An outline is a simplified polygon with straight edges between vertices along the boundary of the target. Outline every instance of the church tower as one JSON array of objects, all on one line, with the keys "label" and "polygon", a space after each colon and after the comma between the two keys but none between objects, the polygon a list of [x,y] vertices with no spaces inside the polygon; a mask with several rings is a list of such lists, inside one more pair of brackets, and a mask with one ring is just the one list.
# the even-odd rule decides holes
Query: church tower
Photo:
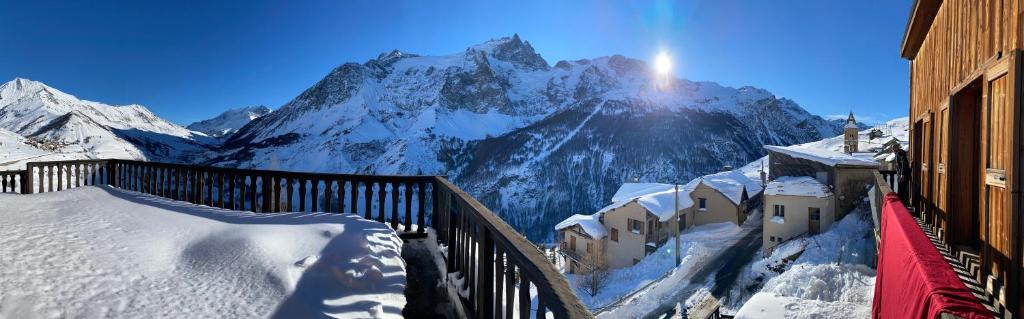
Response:
[{"label": "church tower", "polygon": [[844,150],[847,154],[858,152],[859,137],[859,128],[852,112],[850,112],[848,118],[844,127]]}]

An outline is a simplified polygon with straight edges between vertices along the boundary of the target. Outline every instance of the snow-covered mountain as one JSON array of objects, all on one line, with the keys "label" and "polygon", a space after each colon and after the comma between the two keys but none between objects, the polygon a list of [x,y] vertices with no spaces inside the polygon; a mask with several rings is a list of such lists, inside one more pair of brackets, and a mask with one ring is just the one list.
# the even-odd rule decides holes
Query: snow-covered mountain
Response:
[{"label": "snow-covered mountain", "polygon": [[212,118],[192,123],[187,126],[188,129],[204,133],[209,136],[217,138],[225,138],[253,120],[270,113],[271,109],[266,106],[260,105],[258,106],[253,106],[230,109]]},{"label": "snow-covered mountain", "polygon": [[54,153],[77,154],[95,158],[124,158],[169,161],[191,161],[193,156],[207,150],[214,139],[161,119],[141,105],[112,106],[96,102],[82,100],[36,81],[19,78],[0,85],[0,128],[22,136]]},{"label": "snow-covered mountain", "polygon": [[792,100],[777,97],[765,90],[751,87],[731,88],[708,82],[696,82],[683,79],[659,79],[645,62],[618,55],[548,64],[528,43],[516,36],[492,40],[447,56],[422,56],[392,50],[362,64],[344,63],[283,107],[248,124],[231,136],[210,163],[246,167],[269,167],[274,160],[283,169],[390,174],[446,174],[534,240],[548,240],[554,223],[573,213],[591,212],[604,204],[622,181],[635,179],[664,182],[683,181],[719,170],[723,165],[740,165],[764,155],[763,144],[785,145],[816,140],[841,133],[841,124],[808,113]]}]

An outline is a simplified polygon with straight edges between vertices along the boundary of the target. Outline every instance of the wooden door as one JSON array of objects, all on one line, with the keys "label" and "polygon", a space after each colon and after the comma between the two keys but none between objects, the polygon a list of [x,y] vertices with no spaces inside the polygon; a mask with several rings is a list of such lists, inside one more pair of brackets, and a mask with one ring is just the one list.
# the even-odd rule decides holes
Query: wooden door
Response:
[{"label": "wooden door", "polygon": [[820,208],[810,207],[808,209],[808,234],[818,234],[820,231]]},{"label": "wooden door", "polygon": [[935,137],[936,137],[934,166],[934,179],[935,177],[933,196],[936,205],[934,209],[938,217],[936,221],[936,227],[941,230],[938,234],[943,241],[948,241],[948,223],[949,219],[948,210],[948,173],[947,173],[949,142],[949,102],[941,107],[935,122]]},{"label": "wooden door", "polygon": [[1008,279],[1014,243],[1013,238],[1014,222],[1011,210],[1010,183],[1014,168],[1011,164],[1014,156],[1015,111],[1014,107],[1017,88],[1010,70],[1016,59],[1014,55],[1009,55],[986,72],[986,103],[982,109],[981,122],[982,145],[981,164],[982,181],[979,190],[981,210],[982,239],[985,243],[984,254],[986,270],[990,275],[1004,282]]}]

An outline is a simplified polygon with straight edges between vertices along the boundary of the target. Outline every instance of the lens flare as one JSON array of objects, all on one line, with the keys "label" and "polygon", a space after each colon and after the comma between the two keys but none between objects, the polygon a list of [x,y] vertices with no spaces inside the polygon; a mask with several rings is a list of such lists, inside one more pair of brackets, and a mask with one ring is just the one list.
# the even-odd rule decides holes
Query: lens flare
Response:
[{"label": "lens flare", "polygon": [[655,57],[654,65],[656,72],[662,75],[666,75],[670,73],[672,69],[672,63],[671,58],[667,52],[662,51]]}]

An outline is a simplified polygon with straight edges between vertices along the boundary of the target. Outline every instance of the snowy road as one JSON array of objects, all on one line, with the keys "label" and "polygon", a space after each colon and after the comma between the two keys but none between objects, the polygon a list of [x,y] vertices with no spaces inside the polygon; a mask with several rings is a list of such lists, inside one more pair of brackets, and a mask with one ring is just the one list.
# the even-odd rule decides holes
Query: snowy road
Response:
[{"label": "snowy road", "polygon": [[762,226],[760,213],[755,213],[740,227],[733,226],[734,231],[725,236],[718,234],[697,239],[701,248],[694,251],[684,259],[683,264],[672,273],[612,304],[595,314],[599,318],[629,318],[652,317],[656,318],[677,313],[676,306],[685,303],[688,298],[698,292],[706,291],[715,286],[715,280],[731,281],[722,285],[729,286],[736,276],[724,276],[720,280],[713,277],[723,267],[741,268],[754,255],[761,245]]},{"label": "snowy road", "polygon": [[[684,306],[688,298],[711,285],[712,295],[720,298],[735,281],[743,267],[753,258],[761,247],[762,241],[763,223],[744,223],[744,236],[724,250],[722,254],[699,266],[698,270],[689,276],[685,286],[680,288],[675,294],[649,313],[643,318],[681,318],[680,311]],[[714,275],[713,282],[711,276]]]}]

